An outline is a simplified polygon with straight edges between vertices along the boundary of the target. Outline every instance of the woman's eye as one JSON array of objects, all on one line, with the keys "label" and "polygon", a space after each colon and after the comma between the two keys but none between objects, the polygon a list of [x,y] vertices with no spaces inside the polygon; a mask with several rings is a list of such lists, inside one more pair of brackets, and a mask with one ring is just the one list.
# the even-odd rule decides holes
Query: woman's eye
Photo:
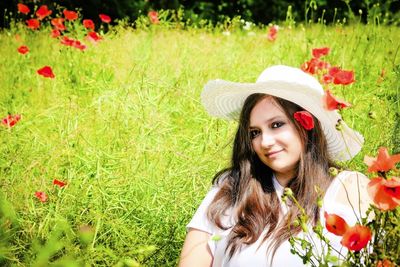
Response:
[{"label": "woman's eye", "polygon": [[282,122],[274,122],[273,124],[272,122],[271,128],[279,128],[281,127],[286,123]]},{"label": "woman's eye", "polygon": [[258,130],[251,130],[250,133],[250,138],[253,139],[259,135],[260,133],[260,131]]}]

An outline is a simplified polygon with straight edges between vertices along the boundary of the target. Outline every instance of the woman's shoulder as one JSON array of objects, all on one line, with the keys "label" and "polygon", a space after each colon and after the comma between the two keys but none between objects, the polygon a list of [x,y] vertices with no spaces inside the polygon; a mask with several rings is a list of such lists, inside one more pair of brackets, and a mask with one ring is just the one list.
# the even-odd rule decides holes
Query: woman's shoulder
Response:
[{"label": "woman's shoulder", "polygon": [[338,205],[351,209],[359,214],[364,214],[368,208],[371,202],[367,189],[369,181],[368,177],[361,173],[356,171],[342,171],[335,177],[327,191],[325,200]]}]

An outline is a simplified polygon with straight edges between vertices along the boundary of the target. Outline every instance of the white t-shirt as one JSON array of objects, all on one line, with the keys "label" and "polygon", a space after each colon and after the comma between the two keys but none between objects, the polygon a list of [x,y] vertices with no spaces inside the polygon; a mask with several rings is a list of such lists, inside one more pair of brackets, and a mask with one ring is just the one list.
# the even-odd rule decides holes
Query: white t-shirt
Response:
[{"label": "white t-shirt", "polygon": [[[290,252],[291,246],[288,240],[284,242],[278,247],[271,265],[271,253],[267,254],[267,248],[270,241],[268,239],[260,245],[263,239],[264,232],[256,242],[250,245],[243,245],[240,251],[236,252],[230,260],[225,252],[227,245],[227,237],[232,229],[222,230],[208,220],[207,215],[207,209],[220,188],[213,186],[200,205],[187,227],[203,231],[211,235],[208,245],[213,256],[213,262],[212,266],[223,266],[230,267],[249,266],[278,267],[285,266],[289,267],[304,266],[302,260],[299,256],[295,255]],[[347,191],[351,195],[358,194],[358,190],[354,190],[354,185],[359,186],[362,198],[365,198],[364,190],[366,193],[365,182],[360,184],[357,181],[357,177],[361,177],[364,182],[367,178],[362,174],[357,172],[343,171],[337,175],[329,187],[324,198],[324,203],[320,211],[320,218],[322,225],[325,225],[324,212],[333,213],[338,215],[345,219],[348,225],[352,226],[357,222],[358,206],[356,203],[351,203],[356,211],[355,213],[351,205],[342,199],[348,200],[348,196],[343,197],[343,193]],[[345,252],[340,243],[341,237],[333,235],[325,230],[330,243],[337,249]],[[274,177],[272,182],[280,200],[284,189]],[[224,225],[234,225],[233,213],[231,211],[222,221]],[[286,204],[281,201],[282,209],[285,214],[287,210]],[[322,243],[315,236],[316,243]],[[370,202],[365,199],[361,199],[361,202]],[[316,251],[321,251],[317,244]]]}]

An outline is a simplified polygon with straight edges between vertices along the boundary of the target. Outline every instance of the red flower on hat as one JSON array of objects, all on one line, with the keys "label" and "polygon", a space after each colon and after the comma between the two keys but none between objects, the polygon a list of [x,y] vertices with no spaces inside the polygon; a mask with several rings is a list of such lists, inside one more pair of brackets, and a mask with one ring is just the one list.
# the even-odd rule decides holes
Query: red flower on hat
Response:
[{"label": "red flower on hat", "polygon": [[16,123],[21,119],[21,115],[19,114],[15,114],[17,115],[9,115],[1,120],[2,125],[9,127],[11,127],[15,126]]},{"label": "red flower on hat", "polygon": [[77,12],[73,11],[70,11],[66,9],[63,12],[63,13],[66,19],[72,21],[77,19],[78,17],[78,16]]},{"label": "red flower on hat", "polygon": [[47,201],[48,197],[46,193],[44,192],[37,191],[36,193],[35,191],[35,195],[39,200],[39,201],[43,202],[43,203]]},{"label": "red flower on hat", "polygon": [[106,23],[110,23],[111,21],[111,20],[110,16],[109,16],[105,14],[99,14],[99,16],[102,22]]},{"label": "red flower on hat", "polygon": [[267,35],[267,39],[270,41],[275,41],[277,37],[278,29],[279,28],[275,25],[272,25],[274,26],[270,27]]},{"label": "red flower on hat", "polygon": [[33,30],[35,30],[39,28],[40,26],[40,21],[39,21],[36,19],[30,19],[26,21],[27,25],[27,27]]},{"label": "red flower on hat", "polygon": [[328,110],[333,110],[346,108],[351,106],[351,104],[336,98],[330,91],[331,90],[326,90],[326,91],[323,97],[323,106]]},{"label": "red flower on hat", "polygon": [[51,23],[57,31],[58,30],[61,31],[66,30],[66,28],[64,24],[64,18],[53,18],[51,21]]},{"label": "red flower on hat", "polygon": [[372,178],[368,185],[368,192],[374,203],[378,208],[385,211],[394,209],[400,205],[400,177],[392,177],[389,179],[385,179],[381,177],[375,177],[377,178]]},{"label": "red flower on hat", "polygon": [[378,149],[378,154],[376,158],[367,156],[364,157],[364,162],[368,167],[368,172],[384,172],[388,171],[392,169],[394,170],[396,166],[394,165],[399,162],[400,162],[400,154],[398,154],[390,156],[388,151],[386,147],[382,147]]},{"label": "red flower on hat", "polygon": [[95,27],[95,26],[94,22],[90,19],[84,19],[83,22],[83,24],[86,29],[90,29],[94,31]]},{"label": "red flower on hat", "polygon": [[27,5],[20,3],[18,3],[17,6],[19,12],[25,14],[25,15],[29,13],[30,11],[29,7]]},{"label": "red flower on hat", "polygon": [[27,54],[29,52],[29,48],[27,46],[21,45],[23,46],[21,46],[16,50],[21,54]]},{"label": "red flower on hat", "polygon": [[52,38],[56,38],[60,36],[61,34],[61,32],[57,29],[53,29],[51,32],[51,36]]},{"label": "red flower on hat", "polygon": [[151,23],[154,24],[159,24],[160,22],[158,16],[158,12],[156,11],[150,11],[148,12],[148,16],[149,18]]},{"label": "red flower on hat", "polygon": [[53,182],[53,184],[59,186],[60,188],[64,187],[67,183],[56,179],[54,179]]},{"label": "red flower on hat", "polygon": [[330,48],[326,47],[322,47],[324,48],[316,48],[312,49],[312,54],[314,58],[321,58],[319,57],[324,56],[328,54],[329,54],[330,50]]},{"label": "red flower on hat", "polygon": [[325,224],[327,230],[332,233],[339,236],[343,236],[349,227],[345,220],[341,217],[335,214],[329,214],[326,212],[324,213],[325,221],[326,221]]},{"label": "red flower on hat", "polygon": [[43,67],[38,70],[37,71],[38,74],[44,76],[42,77],[51,78],[55,78],[55,76],[53,72],[51,67],[49,66],[45,66]]},{"label": "red flower on hat", "polygon": [[368,227],[360,225],[355,225],[347,230],[343,236],[342,241],[341,239],[341,244],[346,247],[350,250],[355,251],[359,251],[365,247],[366,247],[372,236],[372,232],[371,231]]},{"label": "red flower on hat", "polygon": [[47,6],[48,5],[44,5],[40,6],[38,10],[36,12],[36,16],[37,16],[39,20],[41,20],[48,16],[52,14],[52,10],[49,10]]},{"label": "red flower on hat", "polygon": [[333,76],[333,82],[334,84],[338,84],[347,85],[352,83],[355,81],[354,77],[354,73],[353,71],[339,70],[337,72],[336,70]]},{"label": "red flower on hat", "polygon": [[314,128],[314,123],[313,116],[307,111],[299,111],[294,113],[294,117],[306,130],[310,130]]}]

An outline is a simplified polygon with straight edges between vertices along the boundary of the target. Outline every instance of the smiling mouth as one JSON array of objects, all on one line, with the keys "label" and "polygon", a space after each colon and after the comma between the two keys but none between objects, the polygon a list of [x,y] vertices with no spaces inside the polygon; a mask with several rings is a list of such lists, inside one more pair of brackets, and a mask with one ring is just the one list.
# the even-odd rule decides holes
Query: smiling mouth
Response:
[{"label": "smiling mouth", "polygon": [[276,151],[266,154],[267,157],[270,157],[275,155],[281,152],[282,151],[284,150],[278,150],[280,151]]}]

